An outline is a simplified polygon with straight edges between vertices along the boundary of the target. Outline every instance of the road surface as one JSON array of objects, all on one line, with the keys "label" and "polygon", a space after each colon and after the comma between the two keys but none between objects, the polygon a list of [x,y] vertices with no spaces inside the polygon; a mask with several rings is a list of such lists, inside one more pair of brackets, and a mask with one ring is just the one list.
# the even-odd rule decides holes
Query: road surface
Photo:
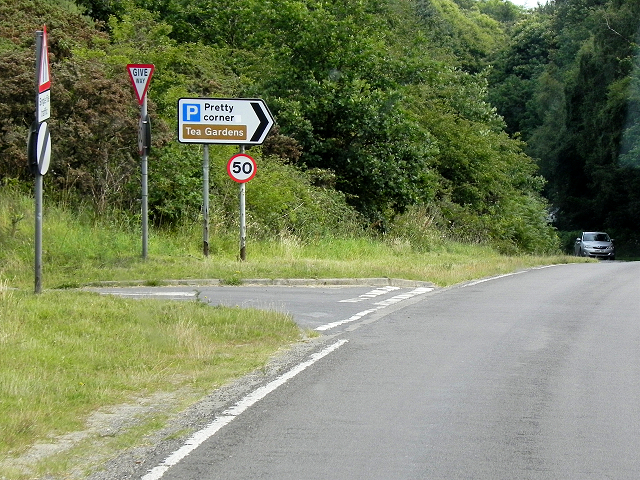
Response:
[{"label": "road surface", "polygon": [[[206,425],[188,440],[181,439],[170,452],[160,448],[139,464],[131,478],[150,480],[192,480],[437,479],[638,479],[640,467],[640,263],[606,262],[554,266],[417,294],[371,314],[327,330],[322,355],[310,356],[296,372],[263,385],[263,389],[234,401],[211,413]],[[307,311],[326,312],[332,309],[315,304]],[[362,293],[346,291],[348,298],[358,298]],[[371,306],[363,299],[350,306]],[[318,326],[329,324],[324,317]]]},{"label": "road surface", "polygon": [[324,332],[342,330],[353,323],[365,319],[377,318],[418,299],[416,298],[435,290],[434,286],[419,281],[417,285],[400,287],[388,285],[378,286],[300,286],[296,287],[282,286],[179,286],[118,288],[120,287],[92,289],[106,294],[108,293],[130,298],[157,298],[190,301],[198,300],[214,305],[235,306],[285,312],[291,314],[300,327]]}]

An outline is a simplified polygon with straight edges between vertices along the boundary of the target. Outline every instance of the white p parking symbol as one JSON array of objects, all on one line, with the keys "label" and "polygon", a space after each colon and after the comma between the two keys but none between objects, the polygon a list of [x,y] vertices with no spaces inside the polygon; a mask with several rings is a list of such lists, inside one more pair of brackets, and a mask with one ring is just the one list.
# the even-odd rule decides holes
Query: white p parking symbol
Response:
[{"label": "white p parking symbol", "polygon": [[193,122],[201,122],[200,109],[200,104],[183,104],[183,117],[184,121]]}]

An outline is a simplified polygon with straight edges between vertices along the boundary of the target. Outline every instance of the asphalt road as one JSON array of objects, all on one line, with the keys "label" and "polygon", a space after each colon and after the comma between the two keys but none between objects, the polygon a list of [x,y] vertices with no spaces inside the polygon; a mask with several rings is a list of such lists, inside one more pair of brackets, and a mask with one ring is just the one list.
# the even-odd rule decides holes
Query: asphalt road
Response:
[{"label": "asphalt road", "polygon": [[301,328],[316,329],[323,332],[343,330],[353,323],[365,319],[378,318],[434,290],[434,286],[422,285],[400,287],[387,285],[379,286],[274,286],[214,286],[201,285],[197,286],[176,286],[123,288],[119,287],[92,289],[98,291],[131,298],[156,298],[191,301],[198,299],[209,304],[273,310],[289,313]]},{"label": "asphalt road", "polygon": [[[208,425],[187,441],[178,442],[173,452],[157,449],[157,458],[146,458],[132,478],[173,480],[254,479],[294,480],[351,479],[638,479],[640,467],[640,263],[606,262],[555,266],[414,295],[369,314],[329,329],[321,355],[310,356],[295,373],[277,378],[223,410],[212,413]],[[306,321],[313,318],[312,312],[326,314],[316,326],[327,325],[371,306],[370,300],[335,302],[341,287],[322,293],[325,300],[308,308]],[[337,303],[345,310],[343,315],[332,315],[324,304]],[[343,291],[343,298],[360,298],[366,291]],[[399,293],[395,291],[374,297],[379,301]],[[271,296],[274,303],[283,299],[279,294]]]}]

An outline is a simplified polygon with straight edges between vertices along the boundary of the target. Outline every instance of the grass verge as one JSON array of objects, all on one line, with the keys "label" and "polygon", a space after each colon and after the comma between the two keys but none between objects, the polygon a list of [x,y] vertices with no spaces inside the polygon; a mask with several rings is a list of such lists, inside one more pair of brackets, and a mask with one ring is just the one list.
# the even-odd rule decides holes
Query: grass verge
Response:
[{"label": "grass verge", "polygon": [[[0,458],[20,457],[32,446],[72,432],[85,430],[88,416],[106,406],[126,403],[132,399],[179,390],[195,399],[213,388],[263,365],[277,349],[300,338],[300,331],[290,317],[279,313],[214,307],[198,302],[135,301],[77,291],[48,291],[40,295],[2,288],[0,295]],[[57,475],[69,468],[69,463],[48,459],[28,465],[0,461],[0,478],[22,479],[37,478],[44,473]]]},{"label": "grass verge", "polygon": [[[45,289],[75,288],[103,281],[117,281],[138,282],[145,285],[161,285],[172,279],[218,279],[229,285],[238,285],[251,278],[399,278],[432,282],[440,286],[448,286],[468,280],[544,264],[583,261],[577,258],[560,255],[543,257],[530,255],[510,256],[501,255],[488,246],[472,245],[449,241],[436,244],[427,251],[417,251],[410,246],[366,238],[346,239],[319,239],[313,242],[257,241],[248,244],[246,262],[239,261],[235,252],[228,249],[205,256],[197,251],[197,239],[186,239],[181,249],[171,248],[160,235],[151,240],[153,246],[146,260],[135,255],[134,251],[103,250],[97,258],[80,243],[67,247],[77,252],[75,256],[70,253],[58,256],[51,250],[44,262],[42,282]],[[33,260],[24,257],[8,262],[0,273],[12,287],[29,288],[34,284]]]}]

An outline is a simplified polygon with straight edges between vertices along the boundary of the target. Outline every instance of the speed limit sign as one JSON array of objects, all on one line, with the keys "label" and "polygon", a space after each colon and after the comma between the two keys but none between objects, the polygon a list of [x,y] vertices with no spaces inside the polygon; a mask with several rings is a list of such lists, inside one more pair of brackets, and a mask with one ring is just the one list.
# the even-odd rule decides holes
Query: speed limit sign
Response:
[{"label": "speed limit sign", "polygon": [[245,183],[251,180],[256,175],[256,163],[253,158],[245,154],[237,154],[230,159],[227,165],[227,171],[230,177],[235,181],[239,183]]}]

